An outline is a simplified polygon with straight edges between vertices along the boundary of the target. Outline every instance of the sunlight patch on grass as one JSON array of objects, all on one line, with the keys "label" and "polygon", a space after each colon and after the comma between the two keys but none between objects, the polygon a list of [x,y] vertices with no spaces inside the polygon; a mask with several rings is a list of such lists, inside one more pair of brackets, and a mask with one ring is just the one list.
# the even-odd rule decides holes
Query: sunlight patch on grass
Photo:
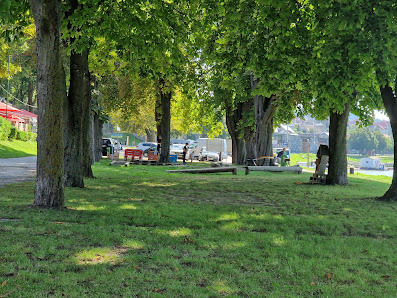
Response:
[{"label": "sunlight patch on grass", "polygon": [[285,237],[281,236],[279,237],[274,237],[273,240],[273,244],[275,244],[277,246],[282,246],[286,244],[288,242],[283,238]]},{"label": "sunlight patch on grass", "polygon": [[225,281],[217,281],[210,287],[214,290],[218,292],[218,294],[223,296],[226,295],[230,295],[234,293],[235,292],[231,287],[227,285]]},{"label": "sunlight patch on grass", "polygon": [[126,252],[130,248],[122,246],[124,247],[108,248],[96,248],[85,250],[80,252],[75,255],[75,260],[77,264],[84,265],[93,265],[107,263],[111,264],[115,264],[121,262],[122,258],[122,254]]},{"label": "sunlight patch on grass", "polygon": [[228,221],[235,220],[239,219],[239,215],[236,213],[231,213],[227,214],[223,214],[214,221]]},{"label": "sunlight patch on grass", "polygon": [[72,209],[80,211],[94,211],[103,210],[106,208],[102,206],[86,205],[88,206],[81,206],[72,208]]},{"label": "sunlight patch on grass", "polygon": [[120,205],[120,209],[133,210],[137,209],[137,207],[132,204],[125,204],[121,206]]},{"label": "sunlight patch on grass", "polygon": [[244,226],[243,225],[242,223],[237,221],[232,221],[234,222],[230,222],[226,224],[221,227],[221,231],[222,230],[226,231],[224,230],[235,231],[240,229]]},{"label": "sunlight patch on grass", "polygon": [[350,208],[342,208],[342,210],[347,212],[351,212],[353,210]]},{"label": "sunlight patch on grass", "polygon": [[134,201],[143,201],[143,199],[141,198],[135,198],[129,197],[126,199]]},{"label": "sunlight patch on grass", "polygon": [[284,220],[283,216],[281,215],[274,215],[273,218],[276,219],[280,220]]},{"label": "sunlight patch on grass", "polygon": [[146,246],[145,245],[144,243],[140,241],[134,240],[128,239],[130,240],[126,240],[123,242],[123,246],[126,247],[137,250],[142,249]]},{"label": "sunlight patch on grass", "polygon": [[191,236],[193,231],[187,228],[181,228],[177,230],[172,230],[170,231],[157,229],[156,232],[157,234],[164,235],[168,235],[172,237],[176,237]]},{"label": "sunlight patch on grass", "polygon": [[259,219],[261,220],[270,218],[271,217],[267,214],[249,214],[249,216],[254,218],[255,219]]},{"label": "sunlight patch on grass", "polygon": [[152,182],[143,182],[139,184],[137,184],[137,186],[141,186],[158,187],[168,187],[175,186],[178,184],[176,183],[170,183],[160,182],[156,183]]}]

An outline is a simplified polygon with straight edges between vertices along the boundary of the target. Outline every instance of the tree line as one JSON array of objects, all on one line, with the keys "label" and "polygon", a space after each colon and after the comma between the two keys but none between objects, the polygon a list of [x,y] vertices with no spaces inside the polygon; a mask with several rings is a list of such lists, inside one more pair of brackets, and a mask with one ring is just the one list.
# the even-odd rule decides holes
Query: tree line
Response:
[{"label": "tree line", "polygon": [[[198,125],[203,118],[215,124],[224,115],[233,146],[233,163],[244,164],[247,159],[271,155],[273,126],[278,123],[284,123],[296,116],[312,115],[318,119],[330,118],[329,137],[330,157],[327,184],[347,185],[346,131],[349,112],[356,114],[364,124],[371,123],[374,109],[384,108],[390,119],[394,140],[397,132],[395,91],[397,54],[392,42],[397,33],[396,19],[397,5],[392,1],[347,1],[299,0],[197,1],[175,0],[131,1],[74,0],[70,1],[31,0],[27,2],[7,1],[0,6],[1,21],[16,32],[27,21],[32,11],[36,29],[38,122],[38,167],[34,205],[59,207],[64,205],[64,186],[80,187],[84,185],[83,177],[92,177],[91,166],[94,154],[84,154],[91,145],[89,114],[93,106],[106,106],[122,119],[127,118],[125,111],[138,111],[148,103],[154,106],[153,122],[156,127],[156,134],[162,138],[161,162],[168,161],[171,124],[171,106],[178,98],[187,120]],[[396,200],[397,176],[393,176],[393,181],[383,200]],[[65,56],[69,61],[69,75],[65,74],[64,63]],[[100,108],[97,108],[97,123],[100,128]],[[93,92],[93,81],[101,92]],[[101,73],[93,79],[94,71]],[[99,134],[94,139],[98,142]]]}]

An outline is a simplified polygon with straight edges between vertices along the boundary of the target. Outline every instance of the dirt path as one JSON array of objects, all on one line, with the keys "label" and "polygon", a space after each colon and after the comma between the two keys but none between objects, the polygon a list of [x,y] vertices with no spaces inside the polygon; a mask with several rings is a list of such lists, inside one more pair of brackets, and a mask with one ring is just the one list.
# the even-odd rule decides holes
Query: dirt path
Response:
[{"label": "dirt path", "polygon": [[4,159],[0,159],[0,187],[6,184],[8,184],[26,181],[30,181],[35,179],[36,171],[36,161],[37,159],[35,155],[30,157],[16,158]]}]

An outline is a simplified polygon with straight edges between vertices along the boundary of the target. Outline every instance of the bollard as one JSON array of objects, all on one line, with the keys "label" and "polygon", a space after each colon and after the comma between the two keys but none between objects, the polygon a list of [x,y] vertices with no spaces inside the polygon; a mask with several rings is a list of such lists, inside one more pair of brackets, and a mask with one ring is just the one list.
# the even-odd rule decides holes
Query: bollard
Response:
[{"label": "bollard", "polygon": [[350,174],[354,174],[354,168],[352,166],[350,169]]}]

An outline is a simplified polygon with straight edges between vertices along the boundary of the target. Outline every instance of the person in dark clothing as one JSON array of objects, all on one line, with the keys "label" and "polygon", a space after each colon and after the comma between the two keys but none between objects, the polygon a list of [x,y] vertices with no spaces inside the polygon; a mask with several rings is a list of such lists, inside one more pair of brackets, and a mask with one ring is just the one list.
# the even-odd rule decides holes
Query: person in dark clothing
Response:
[{"label": "person in dark clothing", "polygon": [[183,148],[182,156],[183,158],[183,164],[186,164],[186,155],[188,151],[189,147],[188,148],[188,144],[187,142]]},{"label": "person in dark clothing", "polygon": [[156,150],[158,155],[160,155],[161,151],[161,140],[162,140],[161,136],[158,136],[157,139],[157,145]]}]

